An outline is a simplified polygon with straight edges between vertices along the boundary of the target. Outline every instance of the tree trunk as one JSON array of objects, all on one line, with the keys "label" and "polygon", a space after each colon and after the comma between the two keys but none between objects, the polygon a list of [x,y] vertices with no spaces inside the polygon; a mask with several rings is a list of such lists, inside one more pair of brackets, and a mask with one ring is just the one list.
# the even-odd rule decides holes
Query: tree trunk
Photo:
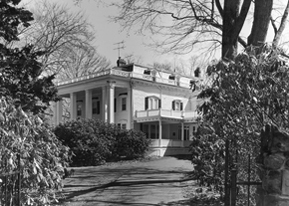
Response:
[{"label": "tree trunk", "polygon": [[234,31],[234,25],[237,18],[239,14],[240,0],[226,0],[224,1],[223,18],[223,22],[222,49],[222,58],[226,60],[231,59],[233,59],[237,52],[237,41],[235,41],[232,37],[232,35]]},{"label": "tree trunk", "polygon": [[253,25],[252,26],[251,33],[248,38],[248,45],[259,46],[257,47],[262,46],[265,42],[267,34],[270,21],[270,18],[273,4],[273,0],[255,0],[254,17]]}]

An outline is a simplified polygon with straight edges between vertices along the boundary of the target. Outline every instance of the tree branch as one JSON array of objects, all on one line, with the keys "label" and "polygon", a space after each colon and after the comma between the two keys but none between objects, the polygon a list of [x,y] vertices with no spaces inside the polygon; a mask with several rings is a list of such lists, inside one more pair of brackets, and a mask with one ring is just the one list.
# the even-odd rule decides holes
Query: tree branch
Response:
[{"label": "tree branch", "polygon": [[236,41],[238,38],[241,30],[243,26],[249,10],[251,4],[251,0],[244,0],[242,6],[239,16],[237,18],[235,23],[234,24],[234,30],[232,36],[233,41]]},{"label": "tree branch", "polygon": [[275,36],[277,32],[278,31],[277,27],[275,23],[275,21],[272,17],[271,15],[270,20],[270,21],[274,31]]},{"label": "tree branch", "polygon": [[223,18],[223,9],[221,5],[219,0],[215,0],[217,8],[222,18]]},{"label": "tree branch", "polygon": [[287,1],[287,5],[286,7],[283,15],[281,21],[278,31],[276,32],[273,40],[273,46],[275,46],[275,48],[278,44],[280,40],[282,34],[285,28],[287,19],[288,18],[289,8],[289,0]]}]

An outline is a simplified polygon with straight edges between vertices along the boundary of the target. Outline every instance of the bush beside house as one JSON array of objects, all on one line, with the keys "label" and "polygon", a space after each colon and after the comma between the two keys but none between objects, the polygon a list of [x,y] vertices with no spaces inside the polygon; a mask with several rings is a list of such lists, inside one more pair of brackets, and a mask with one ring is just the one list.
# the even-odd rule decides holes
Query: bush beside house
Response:
[{"label": "bush beside house", "polygon": [[143,156],[147,150],[149,145],[149,140],[145,138],[145,134],[139,131],[121,129],[112,124],[108,124],[98,120],[92,119],[81,119],[77,120],[73,120],[57,126],[54,132],[61,142],[69,147],[73,153],[72,162],[71,166],[90,166],[99,165],[109,161],[116,161],[123,158],[127,159],[131,159]]}]

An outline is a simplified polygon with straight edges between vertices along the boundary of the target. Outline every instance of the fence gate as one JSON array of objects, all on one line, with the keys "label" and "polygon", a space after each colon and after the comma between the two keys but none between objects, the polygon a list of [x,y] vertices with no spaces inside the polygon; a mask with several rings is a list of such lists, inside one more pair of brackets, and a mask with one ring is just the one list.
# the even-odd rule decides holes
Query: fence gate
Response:
[{"label": "fence gate", "polygon": [[261,185],[261,182],[253,181],[251,181],[251,174],[252,170],[251,157],[249,153],[247,159],[248,157],[247,174],[247,180],[242,181],[238,181],[237,178],[238,171],[236,166],[237,165],[232,163],[230,154],[229,149],[229,140],[226,140],[225,159],[225,180],[224,184],[225,188],[225,206],[236,206],[238,193],[238,185],[248,186],[247,187],[246,202],[247,203],[242,205],[246,206],[250,206],[250,198],[251,196],[250,187],[253,186]]},{"label": "fence gate", "polygon": [[[4,172],[5,173],[0,174],[0,206],[21,206],[21,176],[20,159],[20,155],[18,155],[17,158],[17,168],[15,171],[11,172]],[[7,167],[7,163],[3,163],[5,164],[1,167],[6,171],[5,168]]]}]

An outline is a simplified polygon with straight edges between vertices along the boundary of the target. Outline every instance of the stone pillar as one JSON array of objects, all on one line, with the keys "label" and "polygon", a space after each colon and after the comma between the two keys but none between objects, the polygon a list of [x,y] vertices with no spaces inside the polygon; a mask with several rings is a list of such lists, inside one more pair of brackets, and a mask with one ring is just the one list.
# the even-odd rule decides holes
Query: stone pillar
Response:
[{"label": "stone pillar", "polygon": [[76,106],[77,108],[76,99],[76,93],[70,93],[70,120],[72,120],[76,119],[76,111],[77,113],[76,109],[77,110]]},{"label": "stone pillar", "polygon": [[275,126],[267,125],[261,133],[261,153],[257,161],[257,162],[261,167],[259,174],[262,181],[262,186],[258,188],[256,201],[258,206],[288,206],[289,204],[289,145],[289,134],[283,131],[278,130]]},{"label": "stone pillar", "polygon": [[107,82],[109,87],[108,90],[108,122],[112,124],[113,122],[114,124],[114,100],[115,86],[115,82],[113,81],[109,81]]},{"label": "stone pillar", "polygon": [[108,87],[104,86],[102,88],[102,109],[101,111],[102,119],[104,122],[108,122],[108,113],[107,109],[108,107],[107,102],[108,104],[107,99],[107,88]]},{"label": "stone pillar", "polygon": [[60,100],[56,103],[57,113],[56,118],[57,116],[56,121],[56,125],[60,124],[61,122],[62,124],[63,109],[62,104],[62,100]]},{"label": "stone pillar", "polygon": [[85,119],[91,119],[92,117],[92,90],[85,90]]}]

